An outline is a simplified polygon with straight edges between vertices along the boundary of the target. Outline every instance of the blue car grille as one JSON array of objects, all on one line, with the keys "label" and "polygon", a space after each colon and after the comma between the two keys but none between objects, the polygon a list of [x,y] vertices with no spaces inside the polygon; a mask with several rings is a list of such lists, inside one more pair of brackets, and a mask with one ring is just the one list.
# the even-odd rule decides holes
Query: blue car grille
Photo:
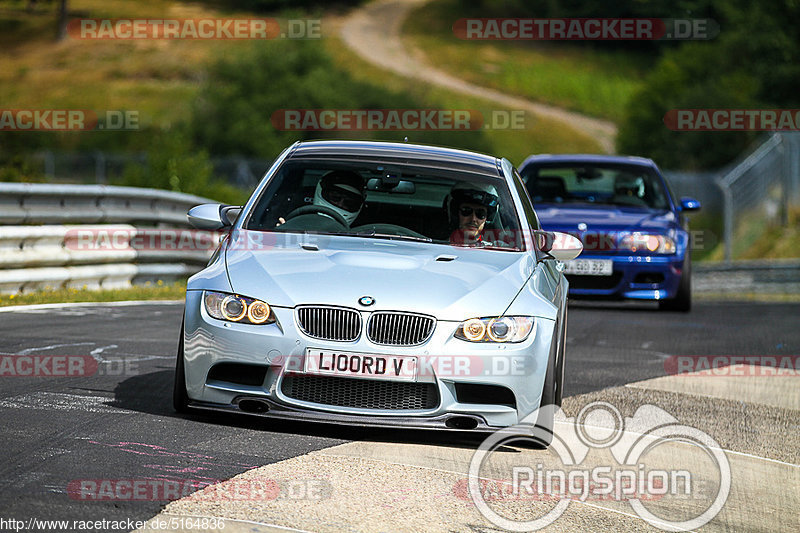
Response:
[{"label": "blue car grille", "polygon": [[569,287],[571,289],[612,290],[618,286],[622,279],[622,273],[615,272],[610,276],[569,275],[565,275],[570,284]]},{"label": "blue car grille", "polygon": [[422,344],[429,339],[434,329],[435,319],[429,316],[395,312],[377,312],[372,314],[367,323],[367,336],[373,343],[385,345],[401,345],[405,346]]},{"label": "blue car grille", "polygon": [[434,383],[416,383],[362,379],[327,376],[309,376],[297,375],[284,378],[281,387],[282,392],[289,398],[326,405],[365,409],[402,410],[419,410],[435,408],[439,402],[438,391]]},{"label": "blue car grille", "polygon": [[359,337],[362,326],[361,316],[356,310],[344,308],[321,306],[301,306],[297,310],[298,323],[303,332],[308,336],[319,339],[335,341],[353,341]]}]

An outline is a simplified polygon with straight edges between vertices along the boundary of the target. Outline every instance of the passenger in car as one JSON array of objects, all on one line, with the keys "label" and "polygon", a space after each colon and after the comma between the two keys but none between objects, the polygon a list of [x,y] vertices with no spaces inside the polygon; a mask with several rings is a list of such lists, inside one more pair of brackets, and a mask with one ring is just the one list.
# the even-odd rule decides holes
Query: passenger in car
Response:
[{"label": "passenger in car", "polygon": [[445,201],[451,228],[450,243],[456,245],[469,245],[482,246],[487,221],[493,220],[497,212],[498,198],[496,190],[490,185],[462,182],[454,185]]}]

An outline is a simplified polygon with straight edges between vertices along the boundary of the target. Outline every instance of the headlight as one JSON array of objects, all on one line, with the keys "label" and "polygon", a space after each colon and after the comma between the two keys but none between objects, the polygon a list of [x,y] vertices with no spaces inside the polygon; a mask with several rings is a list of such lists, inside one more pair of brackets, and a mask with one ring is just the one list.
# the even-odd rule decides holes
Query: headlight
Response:
[{"label": "headlight", "polygon": [[455,337],[464,340],[472,342],[487,342],[500,343],[509,342],[513,343],[525,341],[535,328],[535,319],[531,317],[517,317],[503,316],[505,317],[475,318],[462,322],[456,330]]},{"label": "headlight", "polygon": [[620,242],[620,248],[626,250],[633,252],[647,252],[663,254],[673,254],[676,250],[675,242],[672,238],[662,235],[638,233],[633,233],[623,237]]},{"label": "headlight", "polygon": [[229,294],[211,291],[204,291],[203,301],[208,314],[214,318],[227,321],[254,324],[274,323],[276,320],[271,308],[266,302],[234,294]]}]

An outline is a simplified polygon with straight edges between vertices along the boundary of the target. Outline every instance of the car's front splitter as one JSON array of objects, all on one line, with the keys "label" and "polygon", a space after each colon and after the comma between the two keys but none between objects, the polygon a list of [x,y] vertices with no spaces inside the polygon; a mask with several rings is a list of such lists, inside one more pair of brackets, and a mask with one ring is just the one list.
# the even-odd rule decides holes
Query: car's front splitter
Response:
[{"label": "car's front splitter", "polygon": [[[263,397],[243,396],[236,398],[233,403],[226,405],[195,401],[189,403],[190,408],[207,411],[241,414],[276,419],[305,422],[343,425],[364,427],[459,431],[490,432],[500,429],[500,427],[488,425],[483,417],[470,414],[446,414],[426,417],[414,416],[402,416],[348,415],[337,413],[303,410],[284,405]],[[245,410],[241,406],[244,400],[263,403],[264,411]]]}]

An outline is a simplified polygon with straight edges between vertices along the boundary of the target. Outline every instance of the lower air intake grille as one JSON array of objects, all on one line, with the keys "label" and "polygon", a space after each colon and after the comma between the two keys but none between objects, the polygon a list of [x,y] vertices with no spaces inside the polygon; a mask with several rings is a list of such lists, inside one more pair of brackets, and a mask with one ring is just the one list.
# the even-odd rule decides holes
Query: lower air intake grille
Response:
[{"label": "lower air intake grille", "polygon": [[570,289],[586,289],[609,290],[616,288],[619,284],[622,278],[622,273],[616,272],[609,276],[575,275],[568,275],[566,276],[569,282]]},{"label": "lower air intake grille", "polygon": [[439,402],[437,387],[432,383],[412,383],[323,376],[290,376],[283,380],[281,390],[286,396],[298,400],[328,405],[366,409],[409,410],[431,409],[437,406]]}]

